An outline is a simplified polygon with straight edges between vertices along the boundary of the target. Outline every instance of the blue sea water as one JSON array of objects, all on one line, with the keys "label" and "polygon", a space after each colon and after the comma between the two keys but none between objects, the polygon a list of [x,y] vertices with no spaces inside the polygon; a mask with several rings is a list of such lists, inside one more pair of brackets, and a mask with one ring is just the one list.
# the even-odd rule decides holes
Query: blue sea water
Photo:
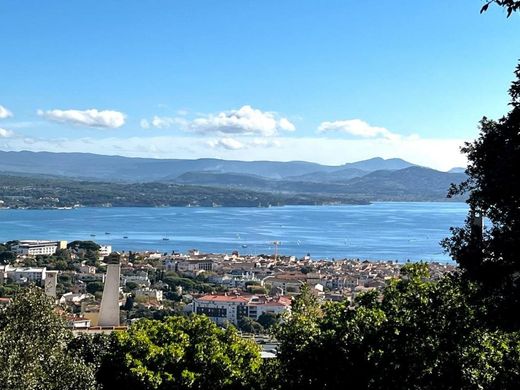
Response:
[{"label": "blue sea water", "polygon": [[382,202],[367,205],[323,206],[292,206],[265,208],[84,208],[69,210],[14,210],[0,209],[0,242],[16,239],[93,240],[102,244],[111,244],[114,250],[157,250],[162,252],[185,251],[196,248],[204,252],[229,253],[235,250],[247,254],[274,253],[273,241],[280,241],[278,252],[282,254],[302,256],[308,253],[315,259],[354,258],[377,260],[420,261],[451,261],[438,243],[449,234],[449,227],[461,226],[467,213],[467,207],[465,203],[429,202]]}]

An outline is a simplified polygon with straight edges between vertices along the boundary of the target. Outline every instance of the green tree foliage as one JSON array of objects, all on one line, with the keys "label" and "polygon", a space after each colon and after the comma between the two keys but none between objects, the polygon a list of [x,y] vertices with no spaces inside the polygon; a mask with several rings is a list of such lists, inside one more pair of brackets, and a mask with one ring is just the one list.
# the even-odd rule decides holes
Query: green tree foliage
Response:
[{"label": "green tree foliage", "polygon": [[0,388],[7,390],[16,390],[25,389],[29,390],[74,389],[95,389],[94,373],[91,367],[83,362],[80,358],[67,350],[67,344],[73,335],[65,329],[63,320],[55,313],[51,300],[43,294],[41,290],[35,287],[22,289],[14,298],[12,302],[0,311]]},{"label": "green tree foliage", "polygon": [[262,313],[258,318],[258,323],[265,329],[269,329],[278,324],[280,319],[278,315],[271,313]]},{"label": "green tree foliage", "polygon": [[87,240],[89,241],[83,241],[77,240],[69,243],[67,246],[68,249],[79,250],[83,250],[96,252],[100,249],[100,245],[96,243],[93,241]]},{"label": "green tree foliage", "polygon": [[[495,317],[498,323],[503,323],[516,328],[520,327],[520,318],[517,314],[520,306],[520,119],[520,64],[516,70],[516,79],[510,89],[512,111],[498,121],[483,118],[480,124],[480,136],[474,142],[466,144],[462,150],[467,155],[469,164],[466,172],[470,178],[460,186],[453,186],[449,194],[461,194],[469,192],[468,203],[471,211],[464,227],[453,229],[453,236],[443,244],[464,271],[467,277],[480,283],[483,288],[482,293],[483,299],[489,301],[487,305],[492,311],[490,318]],[[472,215],[483,214],[488,225],[483,234],[473,222]]]},{"label": "green tree foliage", "polygon": [[93,281],[86,284],[86,291],[91,294],[96,294],[94,293],[99,292],[103,291],[104,287],[104,283],[100,281]]},{"label": "green tree foliage", "polygon": [[16,261],[16,254],[10,251],[6,250],[2,251],[0,251],[0,264],[7,264],[12,263],[15,259]]},{"label": "green tree foliage", "polygon": [[348,301],[327,303],[321,306],[309,292],[305,291],[294,302],[292,313],[277,330],[276,334],[281,343],[279,356],[280,370],[280,384],[283,389],[304,389],[308,388],[339,389],[345,388],[382,389],[492,389],[514,388],[520,383],[519,334],[489,330],[479,322],[480,314],[468,298],[474,293],[474,287],[461,282],[458,276],[448,276],[438,281],[430,281],[426,265],[410,265],[405,267],[402,279],[391,283],[381,295],[373,292],[358,296],[352,305]]},{"label": "green tree foliage", "polygon": [[243,317],[238,320],[238,328],[243,332],[256,334],[260,333],[264,330],[262,326],[259,323],[248,317]]},{"label": "green tree foliage", "polygon": [[481,13],[487,11],[490,5],[495,4],[497,5],[505,8],[507,12],[507,16],[509,17],[514,11],[518,11],[520,8],[520,1],[516,0],[487,0],[481,9]]},{"label": "green tree foliage", "polygon": [[262,364],[258,348],[253,342],[241,339],[234,328],[221,329],[204,316],[179,317],[167,317],[164,321],[148,320],[141,320],[132,325],[128,331],[114,334],[109,337],[100,337],[95,340],[82,340],[75,343],[74,348],[82,353],[86,360],[96,365],[98,383],[106,388],[151,389],[249,389]]}]

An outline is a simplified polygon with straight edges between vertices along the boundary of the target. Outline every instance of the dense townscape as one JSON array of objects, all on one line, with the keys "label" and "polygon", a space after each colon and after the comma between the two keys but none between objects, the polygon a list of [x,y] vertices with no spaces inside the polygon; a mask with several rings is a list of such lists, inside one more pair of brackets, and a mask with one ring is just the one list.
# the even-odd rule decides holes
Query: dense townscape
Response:
[{"label": "dense townscape", "polygon": [[[35,284],[45,289],[46,293],[55,299],[66,315],[72,329],[87,329],[94,325],[92,313],[98,313],[107,263],[111,258],[116,257],[121,266],[119,302],[122,309],[123,323],[128,324],[139,318],[162,318],[168,315],[193,313],[205,314],[219,325],[233,324],[245,331],[262,334],[264,321],[276,322],[284,312],[290,310],[291,298],[298,295],[303,286],[308,286],[316,297],[324,301],[353,300],[358,294],[372,290],[381,290],[390,281],[399,277],[402,264],[390,261],[362,261],[353,259],[335,260],[314,260],[308,256],[298,259],[293,256],[275,255],[243,256],[236,252],[229,254],[204,254],[195,249],[185,253],[128,252],[114,253],[109,245],[99,245],[91,241],[50,241],[22,240],[6,242],[0,247],[0,258],[6,263],[0,267],[0,292],[6,300],[24,285]],[[444,273],[454,271],[454,265],[428,263],[432,279],[440,278]],[[245,306],[244,313],[237,312],[237,306]],[[215,311],[216,307],[223,310]]]}]

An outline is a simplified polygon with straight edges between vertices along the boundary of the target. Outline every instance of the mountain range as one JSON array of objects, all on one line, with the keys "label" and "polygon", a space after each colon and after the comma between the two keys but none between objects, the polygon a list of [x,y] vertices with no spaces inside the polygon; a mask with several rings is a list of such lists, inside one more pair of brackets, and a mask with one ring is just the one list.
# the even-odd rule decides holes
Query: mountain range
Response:
[{"label": "mountain range", "polygon": [[117,156],[111,156],[83,153],[59,153],[19,151],[21,152],[0,151],[0,172],[43,174],[68,177],[104,180],[113,180],[131,182],[142,182],[171,180],[187,172],[199,172],[210,171],[216,173],[231,173],[255,175],[275,179],[283,179],[320,173],[331,173],[342,172],[348,176],[348,172],[353,172],[356,177],[377,170],[395,170],[409,167],[415,165],[400,159],[383,159],[378,157],[367,160],[336,166],[330,166],[302,161],[279,162],[271,161],[239,161],[208,158],[190,160],[186,159],[166,159],[136,158]]},{"label": "mountain range", "polygon": [[324,165],[303,161],[276,162],[272,161],[237,161],[207,158],[191,160],[183,159],[159,159],[110,156],[82,153],[18,152],[8,152],[0,151],[0,173],[17,176],[26,176],[28,182],[31,176],[46,177],[57,177],[94,182],[127,183],[159,183],[245,190],[284,194],[293,194],[338,195],[367,201],[388,200],[443,200],[451,183],[459,183],[466,178],[462,168],[455,168],[447,173],[420,166],[398,158],[384,159],[379,157],[337,166]]}]

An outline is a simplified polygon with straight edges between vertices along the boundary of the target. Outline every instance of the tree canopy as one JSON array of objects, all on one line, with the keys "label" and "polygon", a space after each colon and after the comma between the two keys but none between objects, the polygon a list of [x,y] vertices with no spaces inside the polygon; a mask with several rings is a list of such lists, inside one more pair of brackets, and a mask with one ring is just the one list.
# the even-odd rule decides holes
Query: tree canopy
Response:
[{"label": "tree canopy", "polygon": [[205,316],[194,315],[189,317],[169,317],[161,321],[144,319],[136,322],[125,332],[113,334],[109,337],[98,337],[94,339],[82,339],[75,341],[74,346],[86,360],[97,366],[98,383],[107,388],[156,389],[250,389],[261,364],[259,350],[254,342],[242,339],[234,328],[221,329]]},{"label": "tree canopy", "polygon": [[[453,186],[450,193],[455,194],[469,193],[468,203],[471,208],[464,227],[452,229],[453,236],[445,241],[444,245],[463,270],[469,279],[479,282],[483,288],[483,295],[497,320],[518,327],[520,322],[516,314],[520,308],[520,147],[520,64],[515,73],[517,78],[512,84],[510,91],[512,110],[499,120],[492,120],[485,117],[480,121],[480,135],[475,141],[465,144],[462,150],[467,155],[469,163],[467,170],[468,180],[459,186]],[[475,219],[477,215],[484,215],[484,230]]]},{"label": "tree canopy", "polygon": [[517,333],[511,334],[486,328],[480,320],[479,309],[471,304],[472,286],[460,282],[458,276],[452,275],[437,281],[431,281],[425,264],[405,266],[402,279],[393,281],[383,292],[382,297],[378,293],[372,292],[358,296],[355,301],[331,302],[321,305],[306,291],[296,299],[292,313],[278,329],[277,336],[281,343],[279,357],[279,385],[284,389],[308,389],[312,388],[333,389],[351,388],[370,389],[497,389],[513,388],[519,383],[520,355],[520,339]]},{"label": "tree canopy", "polygon": [[21,389],[34,390],[52,390],[56,389],[85,390],[95,389],[94,370],[76,355],[68,350],[67,346],[72,335],[65,327],[64,321],[55,313],[53,303],[41,290],[35,287],[30,287],[21,290],[17,293],[10,304],[0,310],[0,378],[1,388],[7,390],[17,390]]}]

